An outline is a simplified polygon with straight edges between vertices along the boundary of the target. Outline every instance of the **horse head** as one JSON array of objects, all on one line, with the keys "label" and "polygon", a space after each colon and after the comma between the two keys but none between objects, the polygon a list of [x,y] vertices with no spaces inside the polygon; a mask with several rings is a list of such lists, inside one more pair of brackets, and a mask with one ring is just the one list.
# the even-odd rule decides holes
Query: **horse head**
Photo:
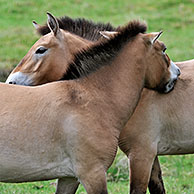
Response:
[{"label": "horse head", "polygon": [[[47,23],[51,32],[43,36],[36,42],[28,52],[21,61],[11,73],[5,82],[11,84],[27,85],[31,86],[38,85],[58,80],[63,74],[66,71],[68,62],[72,60],[74,52],[75,53],[82,48],[86,48],[91,42],[78,36],[71,33],[65,31],[59,28],[59,24],[56,18],[49,13],[47,13],[48,18]],[[41,27],[35,22],[33,24],[37,30]]]}]

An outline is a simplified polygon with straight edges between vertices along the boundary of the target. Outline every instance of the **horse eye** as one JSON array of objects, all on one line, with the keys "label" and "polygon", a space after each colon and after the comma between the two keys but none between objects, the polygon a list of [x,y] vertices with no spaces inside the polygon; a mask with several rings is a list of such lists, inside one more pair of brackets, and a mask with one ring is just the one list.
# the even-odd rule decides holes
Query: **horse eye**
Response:
[{"label": "horse eye", "polygon": [[35,54],[43,54],[49,49],[45,49],[47,48],[40,46],[42,47],[40,47],[36,50]]}]

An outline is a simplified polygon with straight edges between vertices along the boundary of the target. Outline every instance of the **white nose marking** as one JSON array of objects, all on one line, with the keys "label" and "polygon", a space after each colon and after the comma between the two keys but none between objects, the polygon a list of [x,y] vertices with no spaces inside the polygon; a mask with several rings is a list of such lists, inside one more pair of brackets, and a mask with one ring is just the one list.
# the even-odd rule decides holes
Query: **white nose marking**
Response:
[{"label": "white nose marking", "polygon": [[171,91],[174,87],[175,83],[178,78],[178,77],[180,74],[180,70],[178,66],[176,66],[171,60],[170,73],[171,75],[170,80],[166,86],[165,87],[165,93],[167,93]]},{"label": "white nose marking", "polygon": [[32,85],[32,80],[29,75],[25,74],[21,72],[15,72],[17,73],[13,73],[9,75],[5,83],[10,84],[25,85],[29,86]]},{"label": "white nose marking", "polygon": [[180,70],[179,67],[175,65],[175,63],[171,61],[171,65],[170,69],[171,75],[171,79],[177,79],[180,74]]}]

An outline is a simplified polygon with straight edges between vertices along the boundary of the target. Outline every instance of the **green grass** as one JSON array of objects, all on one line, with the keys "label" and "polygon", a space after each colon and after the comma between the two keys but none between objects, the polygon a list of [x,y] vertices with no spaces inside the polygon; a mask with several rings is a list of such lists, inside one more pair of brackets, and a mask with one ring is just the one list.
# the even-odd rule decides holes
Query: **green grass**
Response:
[{"label": "green grass", "polygon": [[[193,162],[194,156],[192,155],[182,155],[178,156],[160,156],[159,158],[163,174],[163,178],[165,186],[165,188],[168,194],[193,194],[194,192],[194,169]],[[128,176],[127,163],[128,162],[126,158],[120,150],[117,155],[116,159],[110,169],[109,169],[107,178],[109,181],[120,182],[126,183],[129,182]],[[123,193],[127,193],[126,189]],[[123,187],[127,189],[128,187]]]},{"label": "green grass", "polygon": [[160,157],[160,160],[163,172],[163,176],[166,189],[168,192],[166,193],[175,193],[180,194],[178,193],[193,194],[194,192],[194,171],[193,162],[194,156],[192,155],[187,155],[183,156],[164,156]]},{"label": "green grass", "polygon": [[[5,68],[11,68],[19,62],[38,38],[32,25],[32,20],[36,20],[38,23],[42,24],[46,22],[46,11],[49,11],[56,16],[60,16],[67,15],[71,17],[84,17],[96,21],[110,22],[115,25],[121,25],[126,23],[132,19],[138,19],[145,20],[148,24],[148,32],[162,30],[165,32],[161,38],[164,41],[168,48],[167,52],[174,61],[179,61],[194,58],[193,52],[194,50],[194,34],[193,30],[194,26],[194,0],[163,0],[159,1],[149,0],[100,0],[96,1],[88,0],[57,0],[53,1],[43,0],[0,0],[0,69]],[[194,174],[193,161],[194,157],[191,155],[186,156],[166,156],[160,157],[165,185],[168,194],[182,193],[189,194],[194,194]],[[126,160],[123,160],[123,155],[119,152],[116,160],[108,172],[108,187],[110,193],[128,193],[128,174]],[[54,181],[45,182],[18,184],[0,184],[0,194],[11,194],[54,193],[56,185],[50,184]],[[78,193],[84,193],[83,187],[80,187]]]},{"label": "green grass", "polygon": [[[27,183],[17,184],[0,184],[0,193],[3,194],[54,194],[56,185],[56,181],[46,181],[44,182]],[[128,183],[126,182],[119,182],[115,183],[113,182],[109,182],[108,185],[109,194],[120,193],[127,193],[128,189]],[[86,194],[86,193],[82,185],[80,185],[78,190],[77,193],[80,194]]]},{"label": "green grass", "polygon": [[147,31],[158,31],[162,29],[165,31],[162,38],[168,47],[168,52],[173,60],[178,61],[188,59],[193,57],[194,42],[193,42],[194,8],[194,0],[169,0],[158,1],[150,0],[130,0],[132,1],[124,0],[120,1],[116,0],[101,0],[97,1],[85,0],[84,1],[78,0],[57,0],[53,1],[43,0],[35,1],[37,0],[0,0],[0,41],[1,45],[0,54],[0,66],[11,66],[16,65],[25,54],[38,37],[35,35],[31,20],[35,20],[42,25],[46,20],[46,11],[49,11],[58,16],[68,15],[72,17],[85,17],[97,21],[111,22],[115,25],[119,25],[127,23],[130,19],[141,19],[147,21],[149,27]]},{"label": "green grass", "polygon": [[[163,172],[163,177],[165,185],[166,190],[168,194],[193,194],[194,188],[194,178],[193,157],[191,154],[186,156],[164,156],[160,157],[160,160]],[[127,161],[124,155],[120,152],[119,152],[115,161],[112,166],[109,170],[107,177],[109,181],[108,184],[108,189],[110,194],[124,194],[128,193],[129,187],[128,182]],[[50,181],[38,182],[30,183],[14,184],[0,183],[0,193],[3,194],[53,194],[55,191],[56,183],[55,179]],[[87,194],[81,184],[77,192],[79,194]]]}]

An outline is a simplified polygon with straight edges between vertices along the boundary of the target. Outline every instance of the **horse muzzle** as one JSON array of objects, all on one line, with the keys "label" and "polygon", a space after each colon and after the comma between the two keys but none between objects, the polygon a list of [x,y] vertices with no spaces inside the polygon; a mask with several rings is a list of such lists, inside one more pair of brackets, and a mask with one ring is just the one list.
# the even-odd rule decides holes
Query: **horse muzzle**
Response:
[{"label": "horse muzzle", "polygon": [[160,86],[157,90],[161,93],[168,93],[173,90],[176,83],[181,73],[179,67],[177,66],[171,61],[170,74],[170,78],[168,82],[162,86]]},{"label": "horse muzzle", "polygon": [[168,93],[174,89],[175,84],[178,79],[179,78],[174,78],[176,79],[171,80],[166,84],[164,88],[163,93]]},{"label": "horse muzzle", "polygon": [[21,72],[16,72],[11,74],[10,74],[7,79],[5,83],[10,84],[23,85],[27,86],[31,86],[32,84],[32,79],[30,78],[31,77]]}]

